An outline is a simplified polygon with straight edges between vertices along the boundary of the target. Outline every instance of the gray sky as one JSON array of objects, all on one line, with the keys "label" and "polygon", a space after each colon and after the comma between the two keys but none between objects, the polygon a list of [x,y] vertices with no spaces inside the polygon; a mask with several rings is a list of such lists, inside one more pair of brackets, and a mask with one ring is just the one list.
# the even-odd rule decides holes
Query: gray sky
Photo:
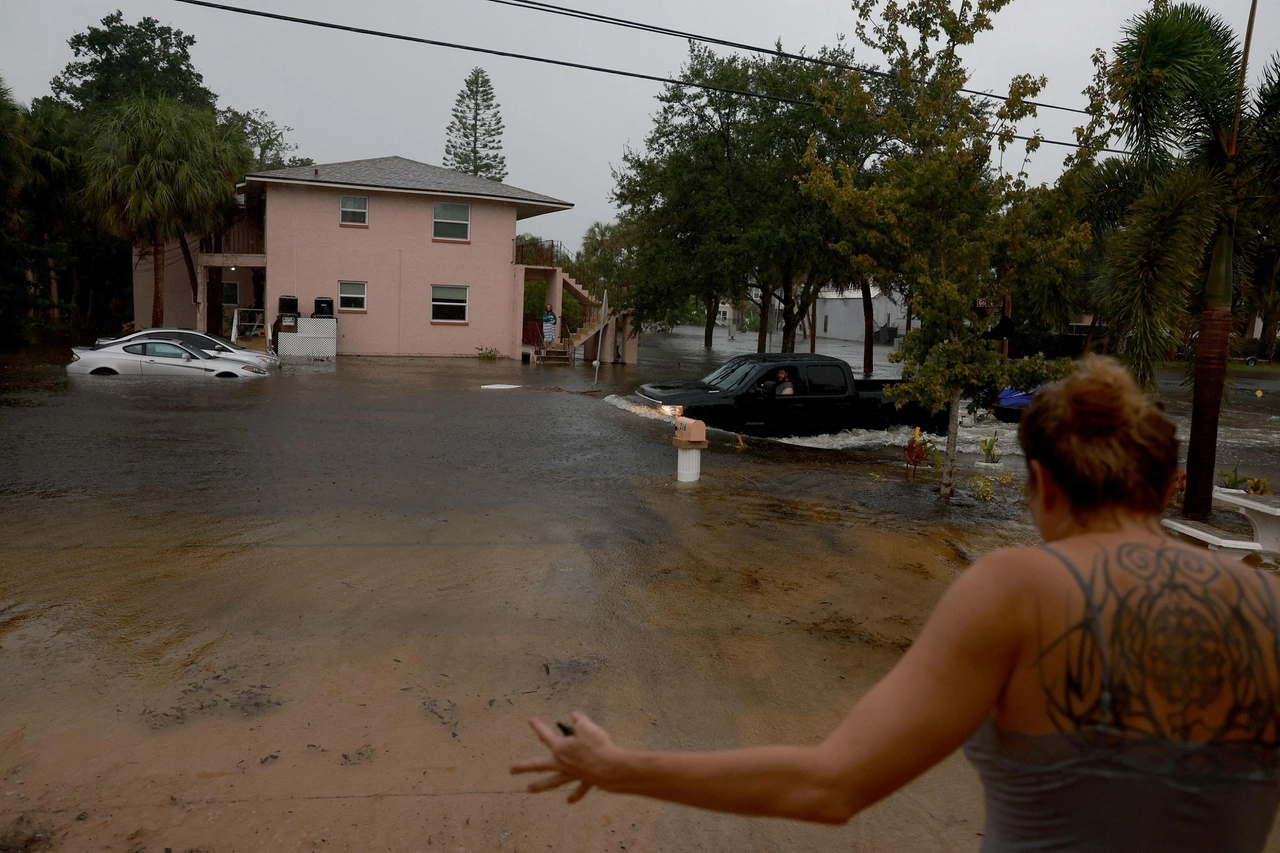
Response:
[{"label": "gray sky", "polygon": [[[640,146],[650,126],[659,84],[258,19],[161,0],[0,0],[0,73],[22,102],[49,93],[48,82],[72,57],[65,40],[119,7],[131,24],[147,14],[197,37],[192,59],[223,106],[264,109],[275,121],[292,126],[299,154],[326,162],[394,155],[440,164],[451,106],[468,70],[480,64],[493,80],[506,127],[504,145],[510,184],[574,202],[575,210],[525,220],[521,227],[576,247],[589,224],[613,218],[611,166],[619,164],[625,145]],[[480,0],[222,0],[226,3],[339,23],[662,75],[675,74],[687,52],[684,41],[524,10]],[[1148,5],[1144,0],[1015,0],[967,52],[974,88],[1002,91],[1014,74],[1033,73],[1049,77],[1042,101],[1084,107],[1081,91],[1091,78],[1091,51],[1113,44],[1124,21]],[[815,49],[845,33],[853,43],[855,18],[846,0],[703,0],[691,3],[674,0],[559,0],[562,5],[752,44],[770,45],[780,37],[786,50]],[[1259,4],[1251,76],[1280,46],[1280,3]],[[1021,129],[1068,141],[1081,116],[1044,110]],[[1066,149],[1046,145],[1030,164],[1033,180],[1053,180]],[[1243,37],[1249,0],[1207,0]]]}]

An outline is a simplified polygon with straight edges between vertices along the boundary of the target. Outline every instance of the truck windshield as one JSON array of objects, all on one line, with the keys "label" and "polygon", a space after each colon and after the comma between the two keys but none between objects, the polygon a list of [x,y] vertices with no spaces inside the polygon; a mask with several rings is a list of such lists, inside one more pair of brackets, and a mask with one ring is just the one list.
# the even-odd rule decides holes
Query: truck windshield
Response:
[{"label": "truck windshield", "polygon": [[756,365],[749,361],[732,360],[701,380],[703,383],[725,391],[732,391],[746,383],[754,372]]}]

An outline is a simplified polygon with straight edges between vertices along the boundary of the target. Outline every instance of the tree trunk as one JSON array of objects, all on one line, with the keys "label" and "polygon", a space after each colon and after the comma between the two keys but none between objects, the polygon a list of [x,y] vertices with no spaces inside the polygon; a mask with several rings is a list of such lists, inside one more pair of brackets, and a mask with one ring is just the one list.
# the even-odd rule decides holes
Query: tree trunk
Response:
[{"label": "tree trunk", "polygon": [[188,274],[192,293],[192,302],[199,302],[198,283],[198,278],[194,260],[185,236],[181,236],[178,241]]},{"label": "tree trunk", "polygon": [[1263,318],[1263,324],[1261,332],[1262,352],[1268,362],[1274,360],[1277,343],[1277,334],[1280,330],[1280,311],[1264,313]]},{"label": "tree trunk", "polygon": [[1231,223],[1223,221],[1214,245],[1205,296],[1205,305],[1200,321],[1195,363],[1192,412],[1187,461],[1187,483],[1183,511],[1185,518],[1206,519],[1212,508],[1212,493],[1215,471],[1219,416],[1225,387],[1231,326],[1233,233]]},{"label": "tree trunk", "polygon": [[153,258],[153,304],[151,322],[151,328],[164,327],[164,281],[165,249],[163,241],[155,239],[152,246]]},{"label": "tree trunk", "polygon": [[51,254],[47,260],[49,283],[49,292],[50,310],[49,315],[51,323],[56,324],[60,321],[59,299],[58,282],[54,260]]},{"label": "tree trunk", "polygon": [[780,351],[784,353],[794,353],[796,344],[796,333],[800,318],[796,316],[794,310],[788,311],[784,306],[783,315],[783,333]]},{"label": "tree trunk", "polygon": [[719,300],[718,296],[711,296],[707,298],[705,305],[706,309],[706,320],[704,330],[704,348],[709,349],[713,348],[713,340]]},{"label": "tree trunk", "polygon": [[949,501],[954,492],[953,483],[954,483],[959,421],[961,396],[961,388],[954,388],[949,403],[947,438],[940,494],[943,500]]},{"label": "tree trunk", "polygon": [[810,354],[816,353],[817,325],[817,303],[816,297],[810,306],[810,320],[809,324],[810,328]]},{"label": "tree trunk", "polygon": [[762,286],[761,291],[760,316],[760,323],[758,335],[757,353],[763,353],[767,352],[767,343],[768,327],[770,320],[770,304],[772,300],[772,293],[767,291]]},{"label": "tree trunk", "polygon": [[1087,354],[1091,351],[1094,341],[1095,334],[1098,322],[1098,316],[1096,311],[1091,317],[1086,339],[1084,346],[1083,353]]},{"label": "tree trunk", "polygon": [[864,275],[861,279],[861,292],[864,317],[864,336],[863,371],[865,377],[870,377],[874,370],[874,325],[873,308],[871,288],[869,281]]}]

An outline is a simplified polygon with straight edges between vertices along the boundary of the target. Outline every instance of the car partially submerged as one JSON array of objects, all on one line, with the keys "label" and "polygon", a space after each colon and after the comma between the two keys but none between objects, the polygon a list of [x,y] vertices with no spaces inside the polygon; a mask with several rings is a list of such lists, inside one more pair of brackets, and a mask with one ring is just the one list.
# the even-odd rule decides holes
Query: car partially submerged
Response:
[{"label": "car partially submerged", "polygon": [[279,358],[273,353],[259,351],[240,346],[222,337],[189,329],[163,328],[151,328],[116,338],[100,338],[95,342],[95,347],[145,340],[164,340],[177,342],[189,348],[199,349],[207,355],[254,365],[268,369],[279,368],[280,364]]},{"label": "car partially submerged", "polygon": [[72,349],[72,362],[66,367],[68,374],[108,376],[112,375],[157,376],[192,378],[259,378],[267,375],[267,368],[239,360],[208,354],[202,350],[174,341],[138,339],[92,347],[77,347]]},{"label": "car partially submerged", "polygon": [[896,380],[856,379],[849,364],[841,359],[817,354],[769,353],[743,355],[730,360],[702,379],[691,382],[667,382],[642,385],[637,394],[642,400],[670,415],[682,415],[704,421],[709,427],[750,435],[780,437],[821,435],[855,428],[878,429],[901,424],[919,427],[938,434],[946,432],[946,411],[935,412],[913,403],[900,407],[885,398],[885,388]]}]

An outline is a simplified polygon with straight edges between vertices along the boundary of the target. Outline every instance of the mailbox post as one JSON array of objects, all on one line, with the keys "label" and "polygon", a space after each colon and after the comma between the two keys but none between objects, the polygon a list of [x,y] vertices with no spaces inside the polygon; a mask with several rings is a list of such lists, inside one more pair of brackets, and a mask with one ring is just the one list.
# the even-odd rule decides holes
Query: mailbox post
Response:
[{"label": "mailbox post", "polygon": [[677,478],[678,482],[697,482],[700,477],[700,452],[708,447],[705,422],[680,416],[675,418],[675,433],[671,442],[678,450],[678,467]]}]

